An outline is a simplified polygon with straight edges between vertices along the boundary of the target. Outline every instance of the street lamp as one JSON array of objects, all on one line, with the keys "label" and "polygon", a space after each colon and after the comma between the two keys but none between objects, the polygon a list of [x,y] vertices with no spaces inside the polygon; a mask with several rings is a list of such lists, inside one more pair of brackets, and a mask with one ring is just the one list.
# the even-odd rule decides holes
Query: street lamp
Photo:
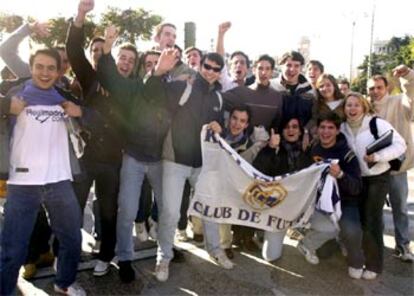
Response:
[{"label": "street lamp", "polygon": [[372,16],[371,23],[371,27],[370,46],[368,59],[367,72],[367,79],[369,79],[371,77],[372,73],[372,66],[371,68],[372,60],[372,56],[373,38],[374,32],[375,16],[376,4],[376,0],[374,0],[373,3]]}]

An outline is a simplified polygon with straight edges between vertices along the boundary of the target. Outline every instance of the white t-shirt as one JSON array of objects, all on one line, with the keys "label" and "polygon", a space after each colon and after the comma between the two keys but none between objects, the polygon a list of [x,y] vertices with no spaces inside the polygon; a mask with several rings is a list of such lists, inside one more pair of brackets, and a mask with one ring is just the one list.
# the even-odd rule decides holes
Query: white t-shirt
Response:
[{"label": "white t-shirt", "polygon": [[50,106],[40,105],[26,107],[18,116],[13,131],[11,146],[10,169],[8,184],[21,185],[43,185],[57,182],[65,180],[72,180],[69,153],[68,133],[65,124],[65,114],[62,107],[58,105]]}]

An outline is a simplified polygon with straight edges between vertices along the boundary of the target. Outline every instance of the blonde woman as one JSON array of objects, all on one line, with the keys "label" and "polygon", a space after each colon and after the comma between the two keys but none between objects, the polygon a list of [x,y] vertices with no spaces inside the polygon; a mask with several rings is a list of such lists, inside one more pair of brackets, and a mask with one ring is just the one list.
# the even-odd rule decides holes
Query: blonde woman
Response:
[{"label": "blonde woman", "polygon": [[346,97],[344,103],[344,113],[346,121],[341,126],[341,131],[345,136],[350,147],[356,153],[361,170],[361,174],[363,178],[363,186],[360,209],[361,215],[361,221],[363,232],[362,246],[365,258],[365,269],[362,274],[362,278],[369,280],[373,280],[382,272],[383,266],[383,228],[382,211],[389,186],[389,176],[390,168],[389,161],[402,155],[406,149],[406,145],[404,140],[392,126],[386,121],[376,117],[376,124],[379,136],[390,130],[393,130],[393,137],[391,145],[378,151],[368,155],[366,153],[367,146],[376,140],[370,130],[370,121],[374,118],[371,114],[371,108],[368,101],[359,93],[350,92]]}]

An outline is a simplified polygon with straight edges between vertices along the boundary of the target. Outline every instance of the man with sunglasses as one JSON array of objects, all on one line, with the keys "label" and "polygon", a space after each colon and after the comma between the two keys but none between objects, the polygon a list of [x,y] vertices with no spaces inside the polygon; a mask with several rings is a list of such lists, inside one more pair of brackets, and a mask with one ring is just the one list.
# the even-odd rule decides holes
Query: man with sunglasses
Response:
[{"label": "man with sunglasses", "polygon": [[[195,185],[202,164],[201,155],[200,133],[203,125],[212,121],[223,122],[222,100],[219,91],[220,85],[217,81],[224,63],[222,57],[215,53],[209,53],[202,60],[202,68],[191,85],[185,81],[165,81],[164,75],[175,66],[177,53],[175,49],[166,49],[162,52],[152,76],[146,81],[145,85],[139,82],[122,77],[117,73],[114,61],[110,54],[110,50],[117,37],[118,32],[113,26],[106,30],[104,52],[98,64],[98,76],[103,86],[107,89],[117,98],[122,98],[123,102],[128,102],[132,113],[136,114],[134,118],[141,126],[134,126],[132,130],[143,129],[145,124],[152,127],[145,131],[147,137],[166,135],[165,126],[154,127],[154,120],[150,120],[142,111],[159,113],[159,119],[170,123],[170,128],[163,144],[162,182],[161,198],[156,200],[159,210],[158,249],[156,271],[156,276],[159,281],[167,281],[169,271],[169,263],[173,257],[173,245],[175,232],[180,215],[181,202],[185,181],[189,179],[191,186]],[[210,253],[215,257],[221,257],[216,261],[226,264],[228,260],[222,250],[211,250]],[[135,217],[138,203],[135,199],[133,209],[125,209],[132,224]],[[144,137],[135,137],[127,140],[132,143],[138,141],[143,145],[149,140]],[[156,145],[148,143],[148,148],[152,151],[158,151],[162,149],[161,144]],[[226,267],[232,267],[231,261]],[[149,164],[144,162],[140,166]],[[204,232],[210,231],[206,227]]]},{"label": "man with sunglasses", "polygon": [[414,262],[414,256],[410,249],[409,226],[409,222],[407,202],[408,194],[408,182],[407,171],[414,167],[414,147],[411,126],[411,121],[414,115],[414,71],[404,65],[400,65],[393,70],[393,75],[400,79],[403,94],[397,95],[390,95],[388,91],[388,82],[385,76],[381,75],[376,75],[369,79],[367,83],[368,91],[371,101],[377,114],[384,119],[391,123],[398,132],[405,140],[407,145],[407,149],[405,154],[406,158],[403,163],[399,171],[391,171],[389,198],[391,204],[394,224],[396,245],[395,250],[395,256],[406,262]]},{"label": "man with sunglasses", "polygon": [[[188,180],[191,186],[194,187],[201,169],[202,162],[201,155],[200,133],[203,125],[215,121],[223,124],[223,105],[220,93],[220,85],[217,80],[224,65],[222,57],[216,53],[207,53],[201,61],[201,68],[192,85],[181,81],[166,83],[161,83],[160,75],[166,72],[169,68],[164,68],[161,58],[154,75],[148,82],[153,84],[152,88],[159,88],[163,90],[163,95],[170,105],[170,110],[173,117],[170,131],[164,143],[163,164],[163,187],[162,204],[160,211],[158,239],[159,239],[159,248],[157,256],[156,277],[159,281],[167,281],[169,273],[169,263],[173,256],[172,248],[176,226],[180,216],[180,208],[185,181]],[[219,238],[218,227],[204,223],[204,230],[207,250],[213,259],[224,268],[229,269],[234,267],[218,244]]]}]

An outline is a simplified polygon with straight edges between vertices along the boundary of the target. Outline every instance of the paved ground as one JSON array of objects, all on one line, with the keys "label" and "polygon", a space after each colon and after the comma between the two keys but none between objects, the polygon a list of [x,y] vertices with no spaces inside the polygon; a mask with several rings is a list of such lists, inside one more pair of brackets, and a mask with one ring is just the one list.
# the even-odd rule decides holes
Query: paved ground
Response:
[{"label": "paved ground", "polygon": [[[352,280],[347,275],[347,270],[345,261],[339,251],[329,258],[321,260],[320,264],[315,266],[309,265],[295,248],[296,242],[289,239],[285,239],[284,253],[281,259],[272,264],[267,263],[261,259],[260,253],[237,252],[234,261],[236,265],[234,269],[229,271],[219,267],[209,260],[205,251],[189,243],[179,244],[184,250],[185,263],[172,263],[170,267],[170,280],[165,283],[160,283],[155,280],[153,273],[155,262],[154,256],[155,252],[154,245],[150,243],[143,246],[146,250],[135,253],[137,257],[147,257],[135,261],[134,265],[137,272],[137,281],[127,285],[120,283],[116,267],[112,267],[109,274],[100,278],[93,277],[90,269],[94,263],[90,256],[85,257],[86,261],[81,264],[82,269],[87,269],[78,273],[78,281],[85,289],[89,295],[241,295],[401,295],[414,295],[414,264],[404,263],[393,257],[392,252],[394,246],[392,218],[390,208],[384,207],[385,228],[384,232],[385,246],[385,265],[384,272],[376,281]],[[52,288],[53,276],[46,276],[33,281],[20,283],[25,295],[45,295],[49,293],[53,294]],[[410,219],[410,240],[414,242],[414,170],[410,170],[409,177],[410,195],[408,200]],[[40,274],[47,275],[53,274],[51,269],[43,269]],[[85,236],[84,250],[88,249],[89,236]]]},{"label": "paved ground", "polygon": [[[348,277],[345,259],[338,250],[330,258],[322,259],[319,265],[313,266],[307,263],[302,256],[296,249],[296,241],[285,238],[284,254],[281,259],[271,264],[261,259],[260,253],[237,252],[234,261],[236,265],[234,269],[229,271],[219,267],[209,260],[204,250],[190,243],[182,243],[178,246],[184,249],[185,263],[172,263],[170,267],[170,280],[165,283],[160,283],[155,280],[153,272],[155,261],[154,256],[155,250],[150,242],[144,245],[145,250],[136,253],[136,255],[149,258],[136,260],[134,264],[137,274],[137,280],[131,284],[121,284],[118,277],[117,269],[113,265],[109,274],[101,278],[93,277],[91,271],[93,264],[89,256],[81,266],[90,270],[79,271],[78,281],[85,289],[89,295],[240,295],[393,295],[414,295],[414,264],[404,263],[393,257],[391,252],[394,246],[392,218],[390,210],[387,206],[384,210],[385,228],[384,234],[385,244],[385,267],[383,275],[374,281],[353,280]],[[23,284],[26,295],[44,295],[52,292],[53,275],[32,281],[35,286],[30,283]],[[409,201],[411,226],[410,230],[411,240],[414,241],[414,171],[410,171],[409,178],[411,187]],[[52,274],[50,270],[42,270],[42,274]],[[84,249],[88,249],[86,241]]]}]

